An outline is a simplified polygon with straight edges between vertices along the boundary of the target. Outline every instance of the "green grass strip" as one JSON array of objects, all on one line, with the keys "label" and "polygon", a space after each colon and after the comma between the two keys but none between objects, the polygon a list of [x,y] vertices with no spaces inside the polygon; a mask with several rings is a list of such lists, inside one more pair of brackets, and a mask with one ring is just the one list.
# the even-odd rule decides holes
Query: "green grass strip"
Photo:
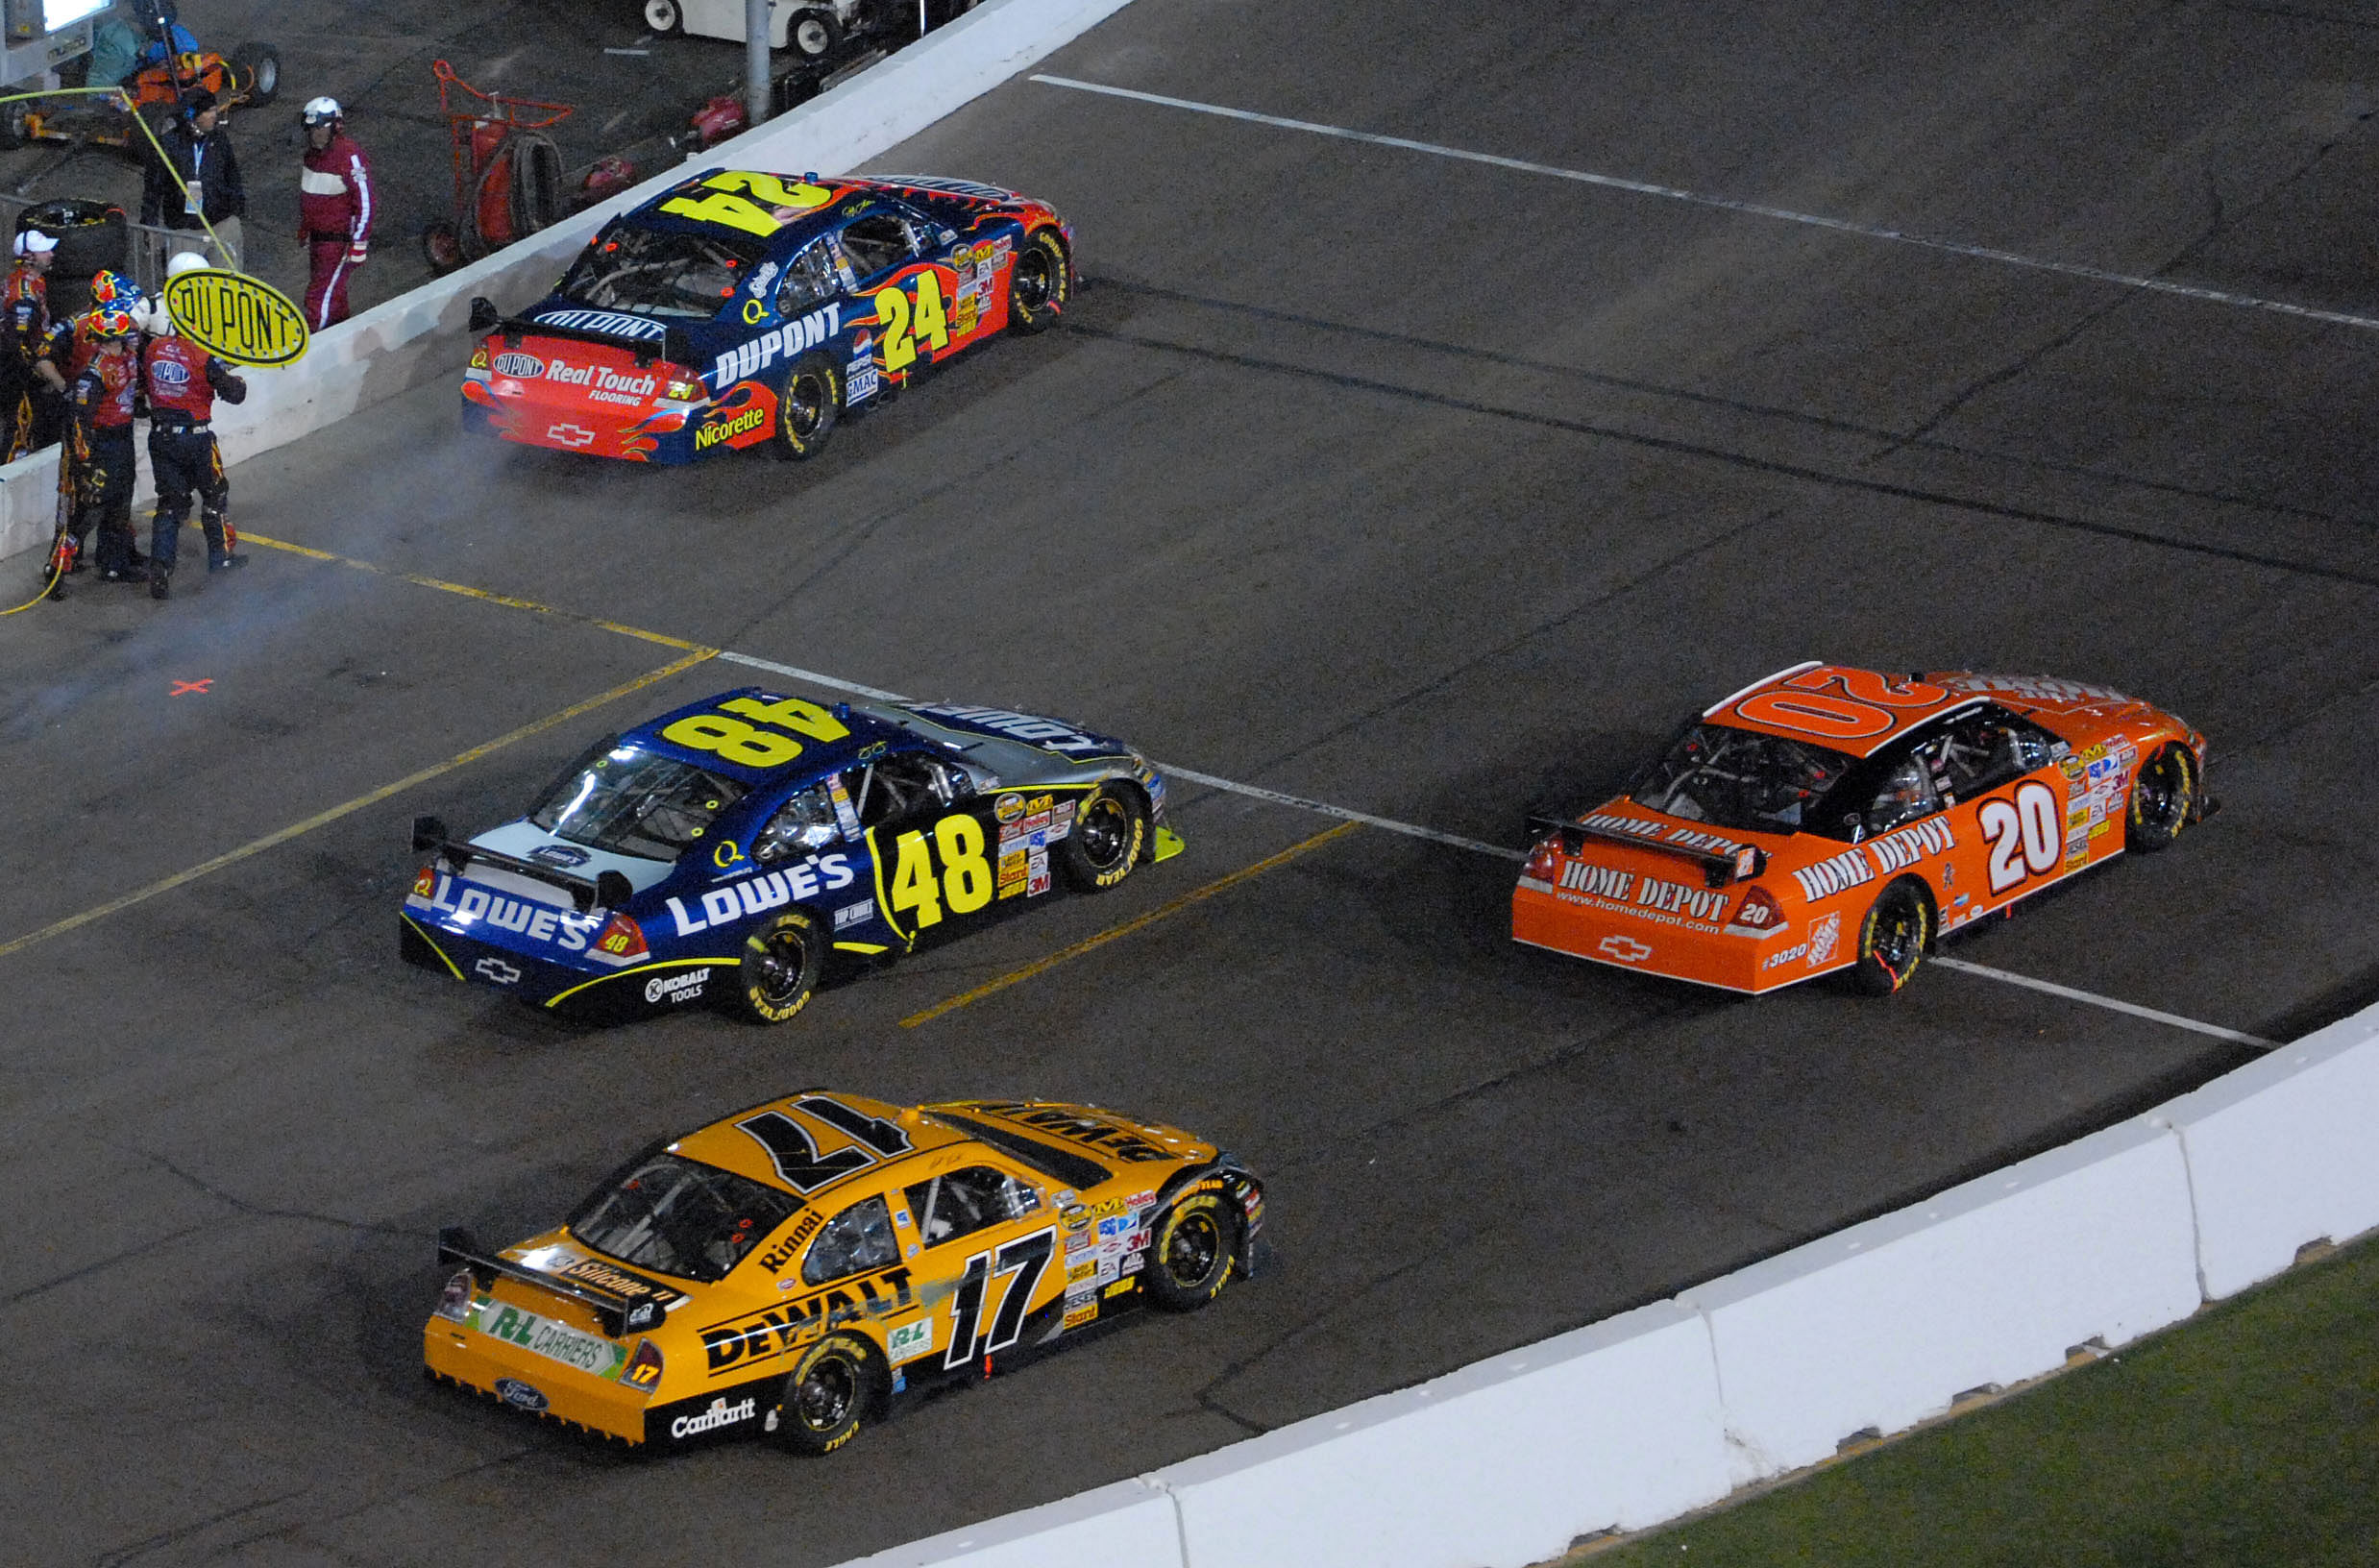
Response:
[{"label": "green grass strip", "polygon": [[1663,1530],[1578,1553],[1566,1561],[1597,1568],[2016,1568],[2035,1564],[2064,1568],[2370,1568],[2379,1562],[2379,1244],[2366,1240],[2060,1377],[1739,1503]]}]

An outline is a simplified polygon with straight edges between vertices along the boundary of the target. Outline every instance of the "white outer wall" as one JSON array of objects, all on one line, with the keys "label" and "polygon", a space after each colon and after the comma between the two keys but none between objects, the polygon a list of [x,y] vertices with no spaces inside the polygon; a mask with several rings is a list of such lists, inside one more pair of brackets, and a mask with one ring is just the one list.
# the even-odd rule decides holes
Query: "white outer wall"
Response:
[{"label": "white outer wall", "polygon": [[[2118,1346],[2288,1266],[2303,1240],[2347,1238],[2379,1224],[2379,1006],[2144,1115],[1651,1306],[1140,1477],[1133,1498],[1172,1513],[1179,1539],[1119,1542],[1103,1568],[1238,1568],[1291,1562],[1312,1568],[1523,1568],[1609,1526],[1639,1530],[1715,1500],[1735,1486],[1824,1459],[1863,1428],[1894,1433],[1947,1409],[1958,1393],[2049,1373],[2088,1339]],[[1074,1563],[1082,1525],[1049,1506],[862,1559],[868,1565]],[[1045,1553],[1034,1520],[1052,1521]]]},{"label": "white outer wall", "polygon": [[[896,145],[1089,30],[1129,0],[991,0],[830,92],[514,246],[399,297],[315,336],[305,359],[285,369],[249,372],[251,397],[240,407],[220,406],[215,424],[229,463],[284,444],[429,381],[457,377],[469,351],[468,301],[478,293],[517,309],[542,296],[601,223],[660,193],[695,166],[747,166],[785,172],[843,172]],[[57,453],[51,449],[0,468],[0,558],[49,545],[57,515]],[[391,233],[382,244],[410,244],[411,235]],[[150,494],[145,465],[139,496]]]}]

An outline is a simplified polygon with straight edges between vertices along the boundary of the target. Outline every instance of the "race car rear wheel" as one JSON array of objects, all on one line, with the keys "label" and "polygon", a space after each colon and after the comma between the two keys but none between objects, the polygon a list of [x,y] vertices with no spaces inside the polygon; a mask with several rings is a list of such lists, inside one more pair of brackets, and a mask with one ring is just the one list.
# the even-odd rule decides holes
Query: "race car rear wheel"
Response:
[{"label": "race car rear wheel", "polygon": [[811,998],[823,965],[826,940],[810,915],[790,910],[776,917],[746,938],[734,998],[740,1012],[756,1022],[782,1023],[799,1013]]},{"label": "race car rear wheel", "polygon": [[764,1417],[764,1425],[780,1441],[798,1452],[822,1456],[846,1444],[877,1409],[880,1384],[875,1359],[868,1343],[850,1335],[831,1335],[807,1350],[787,1379],[775,1407]]},{"label": "race car rear wheel", "polygon": [[1871,907],[1861,924],[1856,957],[1851,972],[1855,986],[1870,995],[1889,995],[1907,984],[1921,965],[1931,934],[1931,907],[1914,883],[1904,879],[1890,885]]},{"label": "race car rear wheel", "polygon": [[1021,335],[1042,331],[1056,321],[1071,300],[1073,278],[1064,243],[1054,230],[1044,227],[1028,233],[1012,265],[1009,288],[1009,329]]},{"label": "race car rear wheel", "polygon": [[842,403],[842,376],[834,361],[822,355],[810,355],[794,365],[779,400],[777,429],[779,455],[795,460],[807,460],[824,449],[837,422]]},{"label": "race car rear wheel", "polygon": [[1080,805],[1067,837],[1059,841],[1056,855],[1069,886],[1080,892],[1101,892],[1122,882],[1142,855],[1148,830],[1147,813],[1137,793],[1125,786],[1113,783],[1100,786]]},{"label": "race car rear wheel", "polygon": [[2125,819],[2125,847],[2153,852],[2169,846],[2187,826],[2197,805],[2197,769],[2195,756],[2186,746],[2168,743],[2143,764],[2131,789]]},{"label": "race car rear wheel", "polygon": [[1204,1192],[1184,1199],[1165,1212],[1155,1229],[1146,1270],[1147,1291],[1155,1304],[1168,1311],[1187,1311],[1202,1307],[1218,1295],[1230,1278],[1239,1240],[1239,1218],[1219,1193]]}]

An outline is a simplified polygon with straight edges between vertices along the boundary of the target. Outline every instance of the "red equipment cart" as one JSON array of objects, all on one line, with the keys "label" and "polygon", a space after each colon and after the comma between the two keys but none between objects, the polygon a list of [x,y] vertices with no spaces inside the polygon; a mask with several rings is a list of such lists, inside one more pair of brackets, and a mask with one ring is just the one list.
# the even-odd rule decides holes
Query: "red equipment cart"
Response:
[{"label": "red equipment cart", "polygon": [[574,107],[480,90],[460,79],[445,60],[432,62],[443,112],[448,120],[454,170],[454,217],[429,224],[422,233],[422,251],[433,274],[444,274],[553,223],[563,210],[561,161],[556,144],[543,133],[574,112]]}]

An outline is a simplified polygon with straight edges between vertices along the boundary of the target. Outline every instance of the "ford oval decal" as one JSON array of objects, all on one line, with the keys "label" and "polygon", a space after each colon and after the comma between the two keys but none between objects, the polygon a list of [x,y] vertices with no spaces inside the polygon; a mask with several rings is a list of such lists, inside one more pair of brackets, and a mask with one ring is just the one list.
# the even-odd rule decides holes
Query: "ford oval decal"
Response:
[{"label": "ford oval decal", "polygon": [[531,1385],[514,1379],[503,1378],[496,1381],[495,1389],[505,1403],[530,1412],[542,1412],[548,1409],[549,1401],[543,1393]]}]

